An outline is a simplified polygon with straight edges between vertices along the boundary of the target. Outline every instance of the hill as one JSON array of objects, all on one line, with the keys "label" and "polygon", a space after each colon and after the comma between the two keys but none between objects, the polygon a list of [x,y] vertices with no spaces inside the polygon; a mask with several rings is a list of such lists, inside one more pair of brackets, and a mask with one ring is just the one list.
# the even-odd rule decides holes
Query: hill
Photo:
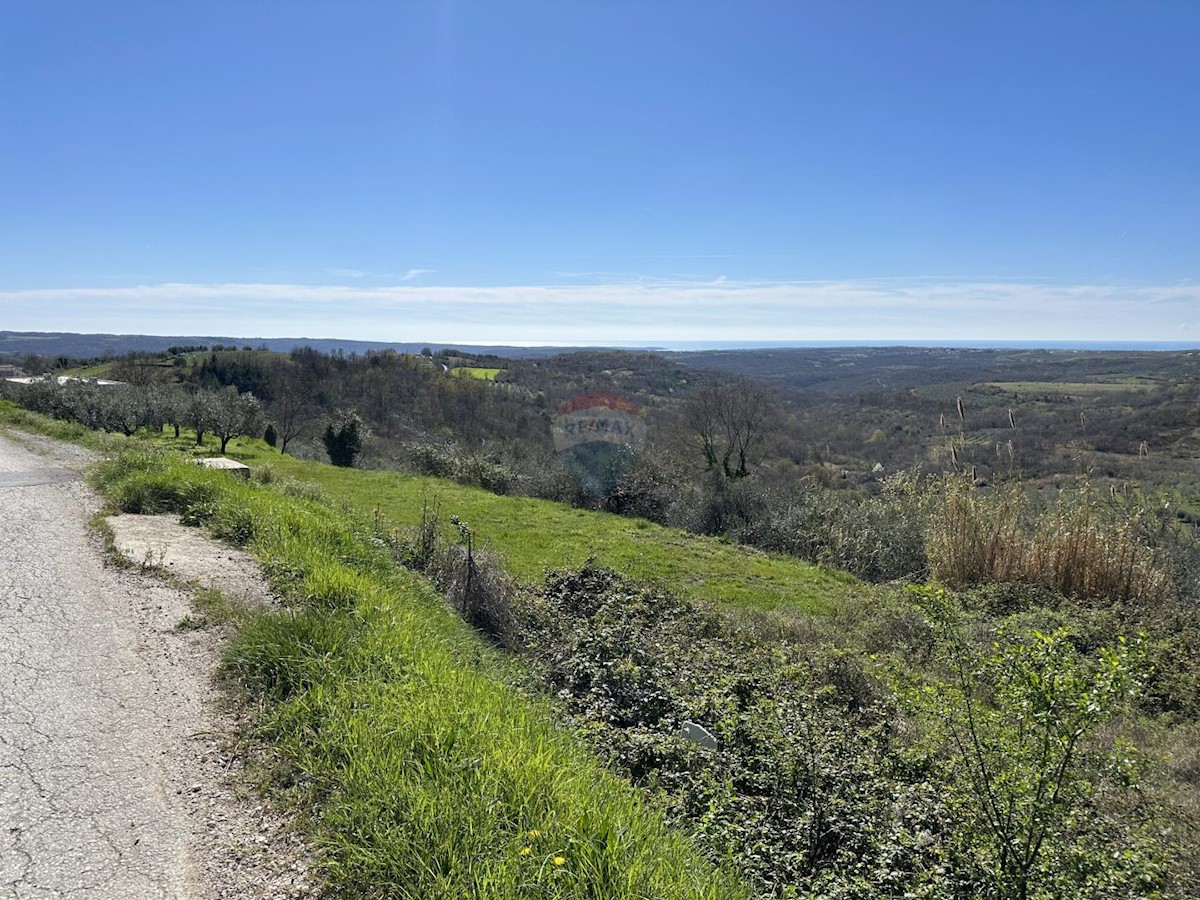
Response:
[{"label": "hill", "polygon": [[298,347],[308,347],[323,353],[364,354],[371,351],[390,350],[415,354],[426,348],[433,350],[463,348],[479,355],[491,355],[512,358],[535,358],[555,355],[569,349],[565,347],[526,347],[503,345],[474,345],[408,342],[365,341],[328,338],[274,338],[218,336],[166,336],[127,334],[94,334],[0,331],[0,359],[15,359],[32,354],[50,358],[66,357],[81,359],[122,355],[132,351],[141,354],[158,354],[172,347],[202,345],[206,347],[221,346],[232,349],[245,347],[260,348],[286,353]]}]

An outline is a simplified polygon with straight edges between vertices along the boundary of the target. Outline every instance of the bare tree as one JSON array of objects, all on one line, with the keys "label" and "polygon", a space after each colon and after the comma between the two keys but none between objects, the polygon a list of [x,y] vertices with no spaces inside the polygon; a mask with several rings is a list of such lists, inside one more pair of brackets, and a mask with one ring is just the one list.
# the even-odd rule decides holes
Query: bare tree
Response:
[{"label": "bare tree", "polygon": [[289,442],[305,433],[311,425],[315,410],[310,387],[295,365],[289,361],[274,370],[273,375],[275,398],[269,408],[269,414],[275,426],[281,453],[286,453]]},{"label": "bare tree", "polygon": [[165,381],[169,376],[163,366],[162,359],[140,356],[135,351],[130,351],[111,364],[109,371],[109,375],[116,380],[139,386],[146,386]]},{"label": "bare tree", "polygon": [[699,447],[707,470],[719,469],[728,478],[740,478],[748,475],[751,457],[768,435],[778,428],[781,420],[779,404],[767,386],[751,379],[744,378],[722,385],[700,387],[684,404],[682,415],[683,428],[691,443]]},{"label": "bare tree", "polygon": [[695,390],[684,404],[682,414],[682,425],[687,438],[698,446],[704,458],[706,470],[711,470],[717,466],[720,458],[719,445],[723,432],[721,421],[723,416],[722,412],[725,402],[723,389],[715,386],[705,386]]}]

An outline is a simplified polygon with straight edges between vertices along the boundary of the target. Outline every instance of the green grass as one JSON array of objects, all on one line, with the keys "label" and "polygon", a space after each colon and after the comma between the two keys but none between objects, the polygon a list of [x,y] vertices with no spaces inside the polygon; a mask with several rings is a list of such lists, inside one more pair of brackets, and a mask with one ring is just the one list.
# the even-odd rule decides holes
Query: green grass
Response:
[{"label": "green grass", "polygon": [[733,879],[702,860],[683,837],[667,829],[634,789],[598,765],[573,737],[555,726],[546,706],[511,687],[516,663],[495,651],[456,616],[428,583],[392,564],[387,534],[370,521],[253,481],[242,482],[195,467],[177,454],[134,449],[101,465],[97,477],[113,506],[127,512],[173,512],[206,524],[219,536],[243,545],[262,560],[276,590],[295,604],[288,611],[258,614],[243,623],[228,655],[227,669],[265,709],[260,728],[279,750],[281,783],[291,784],[296,806],[310,811],[309,836],[325,853],[321,864],[339,895],[360,897],[619,900],[744,898],[748,892]]},{"label": "green grass", "polygon": [[0,399],[0,423],[60,440],[74,443],[98,450],[106,450],[123,443],[123,439],[89,429],[75,422],[58,420],[27,411],[11,401]]},{"label": "green grass", "polygon": [[443,523],[453,514],[471,526],[480,545],[500,555],[506,571],[522,581],[539,582],[548,569],[579,567],[589,559],[639,580],[659,581],[688,599],[764,609],[788,608],[815,613],[825,612],[863,587],[853,577],[786,556],[766,554],[758,550],[627,517],[575,508],[551,501],[498,495],[445,480],[383,471],[344,469],[273,454],[243,442],[230,445],[230,455],[252,464],[269,462],[279,473],[296,480],[316,483],[331,497],[367,514],[376,509],[395,526],[410,527],[419,523],[425,506],[437,506]]},{"label": "green grass", "polygon": [[[806,613],[826,613],[848,597],[861,593],[866,587],[851,576],[796,559],[613,514],[577,509],[551,501],[499,495],[441,479],[374,470],[345,469],[296,459],[270,450],[262,441],[242,438],[230,442],[227,455],[253,466],[268,464],[275,472],[295,482],[314,484],[332,499],[367,516],[377,513],[395,527],[416,527],[426,506],[436,506],[444,523],[454,514],[472,527],[479,545],[498,554],[507,572],[517,579],[536,583],[551,569],[579,567],[589,559],[639,580],[659,582],[688,599],[762,610],[784,609]],[[9,416],[20,417],[27,427],[47,427],[81,434],[87,430],[27,413],[10,404]],[[165,433],[153,439],[190,453],[194,438],[171,439]]]},{"label": "green grass", "polygon": [[55,374],[62,376],[85,378],[102,378],[107,377],[112,367],[112,363],[106,362],[84,367],[79,367],[67,369],[58,372]]},{"label": "green grass", "polygon": [[490,381],[495,381],[498,375],[506,370],[499,368],[464,366],[460,366],[451,370],[451,373],[457,377],[465,377]]}]

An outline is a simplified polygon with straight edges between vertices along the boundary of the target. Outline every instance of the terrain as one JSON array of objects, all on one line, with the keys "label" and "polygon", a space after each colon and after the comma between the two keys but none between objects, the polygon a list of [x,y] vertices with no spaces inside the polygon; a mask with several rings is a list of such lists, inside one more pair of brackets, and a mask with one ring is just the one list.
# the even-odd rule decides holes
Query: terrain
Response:
[{"label": "terrain", "polygon": [[[7,524],[0,539],[0,635],[0,765],[7,773],[0,799],[5,826],[0,837],[0,894],[17,900],[47,897],[127,898],[306,897],[306,854],[294,838],[279,832],[286,820],[245,795],[243,761],[232,751],[234,723],[211,682],[220,652],[218,634],[177,627],[194,612],[191,592],[138,570],[109,564],[98,536],[88,528],[88,517],[99,510],[98,498],[82,483],[81,469],[96,457],[75,447],[9,433],[0,436],[0,517]],[[143,546],[121,543],[140,560],[161,559],[165,543],[160,537]],[[192,554],[193,559],[213,558],[211,541]],[[208,580],[211,566],[202,563],[190,573]]]},{"label": "terrain", "polygon": [[[78,363],[130,373],[125,387],[43,382],[11,391],[31,412],[0,403],[6,421],[102,447],[110,458],[97,475],[111,508],[135,515],[170,513],[254,554],[287,606],[240,621],[225,663],[235,692],[263,711],[250,731],[273,747],[273,794],[314,813],[306,826],[335,890],[390,896],[451,896],[497,884],[490,896],[584,897],[600,877],[604,896],[735,896],[1114,897],[1187,897],[1199,883],[1200,784],[1194,749],[1200,711],[1196,551],[1189,472],[1196,429],[1189,354],[1083,356],[1019,351],[984,357],[952,351],[807,351],[782,363],[751,355],[761,377],[693,367],[675,356],[603,351],[525,361],[450,352],[351,356],[213,349]],[[565,399],[600,392],[631,399],[650,426],[642,452],[619,458],[603,493],[585,492],[552,445],[550,428]],[[253,469],[244,485],[188,464],[219,449]],[[800,357],[826,372],[797,387]],[[1150,435],[1127,447],[1113,423]],[[247,413],[230,427],[221,411]]]}]

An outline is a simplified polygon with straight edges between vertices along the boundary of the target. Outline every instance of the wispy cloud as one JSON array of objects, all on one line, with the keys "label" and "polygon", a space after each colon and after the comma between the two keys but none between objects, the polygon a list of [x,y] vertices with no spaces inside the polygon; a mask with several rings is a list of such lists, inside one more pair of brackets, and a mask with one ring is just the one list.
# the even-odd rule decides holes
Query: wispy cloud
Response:
[{"label": "wispy cloud", "polygon": [[325,269],[326,273],[335,277],[353,278],[358,279],[367,277],[370,273],[357,269],[332,267]]},{"label": "wispy cloud", "polygon": [[0,291],[0,322],[11,329],[271,336],[305,336],[485,343],[601,343],[678,340],[1169,340],[1179,335],[1180,322],[1200,319],[1200,285],[1072,284],[1008,280],[893,279],[791,282],[627,280],[512,286],[429,286],[406,283],[427,270],[413,270],[396,285],[303,285],[280,283],[168,283],[133,286]]},{"label": "wispy cloud", "polygon": [[400,281],[409,281],[424,275],[433,274],[436,270],[419,268],[411,268],[401,277]]}]

